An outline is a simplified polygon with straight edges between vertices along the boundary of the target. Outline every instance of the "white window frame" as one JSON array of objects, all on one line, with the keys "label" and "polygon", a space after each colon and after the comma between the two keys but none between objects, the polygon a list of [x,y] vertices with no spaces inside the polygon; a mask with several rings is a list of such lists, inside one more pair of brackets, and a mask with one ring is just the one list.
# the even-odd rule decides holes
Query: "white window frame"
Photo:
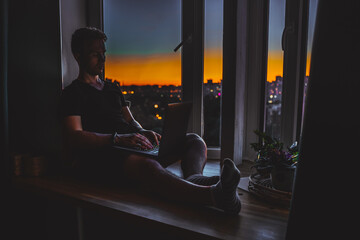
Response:
[{"label": "white window frame", "polygon": [[298,141],[301,136],[301,129],[303,109],[303,98],[304,82],[306,71],[306,61],[308,30],[309,6],[309,0],[305,0],[293,1],[287,0],[286,3],[285,26],[282,39],[283,39],[284,60],[283,79],[281,126],[281,139],[287,147],[295,141]]},{"label": "white window frame", "polygon": [[[204,18],[205,14],[205,0],[199,0],[195,1],[191,0],[182,0],[182,40],[184,41],[191,36],[191,40],[182,46],[182,77],[183,97],[184,101],[189,101],[193,102],[193,109],[190,121],[189,131],[196,133],[203,138],[204,133],[203,94],[204,64],[204,26],[205,22]],[[208,147],[207,156],[210,159],[220,159],[220,147]]]},{"label": "white window frame", "polygon": [[[236,164],[241,164],[243,159],[251,160],[255,159],[256,154],[250,147],[250,143],[258,140],[253,132],[255,129],[264,130],[265,102],[265,86],[267,67],[267,55],[269,12],[269,0],[229,0],[224,2],[224,62],[223,91],[221,151],[221,159],[228,157],[232,158]],[[299,139],[301,134],[301,127],[304,79],[305,78],[308,23],[309,0],[302,0],[298,1],[286,0],[285,26],[283,38],[284,44],[284,63],[282,107],[281,139],[286,146]],[[294,31],[287,31],[290,27]]]},{"label": "white window frame", "polygon": [[[250,147],[250,142],[256,142],[257,138],[253,132],[255,129],[264,130],[265,96],[264,98],[267,67],[267,56],[269,0],[224,0],[223,53],[223,76],[221,118],[221,148],[208,148],[208,158],[218,159],[231,158],[237,164],[241,164],[243,159],[254,160],[256,154]],[[286,0],[286,30],[291,26],[295,26],[295,31],[284,33],[284,77],[283,90],[282,129],[281,136],[286,145],[300,137],[301,126],[303,81],[305,76],[308,12],[309,0],[302,0],[296,1]],[[182,40],[184,44],[181,49],[182,53],[182,76],[183,100],[193,102],[193,109],[190,120],[189,131],[196,133],[203,137],[203,73],[204,51],[204,5],[206,0],[182,0]],[[88,0],[87,5],[88,16],[93,16],[87,19],[88,25],[95,26],[103,29],[103,14],[102,7],[103,0]]]},{"label": "white window frame", "polygon": [[264,120],[264,92],[266,73],[267,49],[268,15],[268,0],[230,0],[225,2],[224,7],[224,58],[223,75],[222,114],[221,159],[228,158],[233,159],[236,164],[241,164],[243,159],[250,160],[254,160],[256,154],[250,147],[250,143],[257,141],[254,130],[263,128]]}]

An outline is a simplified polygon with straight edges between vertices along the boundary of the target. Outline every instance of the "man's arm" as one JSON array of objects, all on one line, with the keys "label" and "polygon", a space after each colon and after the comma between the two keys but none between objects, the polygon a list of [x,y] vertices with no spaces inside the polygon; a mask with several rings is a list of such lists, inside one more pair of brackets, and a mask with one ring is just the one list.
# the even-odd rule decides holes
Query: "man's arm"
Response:
[{"label": "man's arm", "polygon": [[136,128],[140,131],[143,129],[141,125],[135,120],[128,106],[124,106],[123,108],[122,106],[122,110],[123,116],[126,121],[127,122]]},{"label": "man's arm", "polygon": [[103,147],[112,144],[112,134],[103,134],[85,131],[83,130],[81,122],[81,116],[68,116],[63,119],[63,131],[65,139],[66,145],[72,148],[80,148],[82,149]]},{"label": "man's arm", "polygon": [[141,125],[135,120],[128,106],[124,106],[126,107],[122,107],[122,110],[124,118],[127,122],[139,130],[139,132],[148,138],[152,144],[154,144],[158,145],[160,140],[161,140],[161,135],[153,131],[143,129]]},{"label": "man's arm", "polygon": [[146,149],[152,148],[152,144],[146,137],[141,135],[137,133],[129,134],[120,134],[116,135],[116,139],[113,139],[113,134],[104,134],[86,131],[83,130],[80,116],[69,116],[64,118],[63,123],[63,129],[64,135],[66,142],[67,147],[75,149],[94,149],[103,147],[113,145],[114,143],[119,145],[132,147],[137,146]]}]

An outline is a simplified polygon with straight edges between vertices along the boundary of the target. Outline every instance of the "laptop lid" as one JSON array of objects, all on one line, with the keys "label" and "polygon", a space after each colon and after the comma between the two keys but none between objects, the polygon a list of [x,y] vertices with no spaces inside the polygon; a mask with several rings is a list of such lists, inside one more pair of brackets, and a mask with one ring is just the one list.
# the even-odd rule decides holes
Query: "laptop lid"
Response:
[{"label": "laptop lid", "polygon": [[155,158],[160,158],[169,155],[175,155],[179,153],[183,150],[185,139],[189,121],[190,114],[192,109],[192,102],[181,102],[179,103],[172,103],[168,104],[165,112],[164,123],[162,131],[162,136],[159,147],[159,151],[155,154],[153,151],[141,150],[133,148],[120,146],[112,146],[116,149],[125,151],[130,152],[137,153]]},{"label": "laptop lid", "polygon": [[181,102],[179,103],[174,103],[168,104],[166,111],[162,134],[162,139],[160,143],[159,154],[159,158],[164,156],[177,154],[182,151],[184,146],[186,134],[188,126],[190,114],[192,109],[192,102]]}]

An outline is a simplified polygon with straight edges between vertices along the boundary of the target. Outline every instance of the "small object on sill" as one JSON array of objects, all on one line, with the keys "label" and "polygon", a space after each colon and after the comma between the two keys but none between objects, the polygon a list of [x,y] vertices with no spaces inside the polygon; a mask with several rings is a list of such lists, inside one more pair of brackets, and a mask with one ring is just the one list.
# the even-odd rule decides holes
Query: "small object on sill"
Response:
[{"label": "small object on sill", "polygon": [[269,178],[264,178],[259,175],[259,174],[256,173],[249,176],[249,181],[248,188],[249,192],[265,200],[274,204],[280,205],[285,207],[289,207],[292,195],[292,193],[275,189],[272,185],[271,179]]},{"label": "small object on sill", "polygon": [[16,176],[23,176],[24,174],[24,169],[25,169],[24,165],[25,159],[31,156],[30,154],[13,153],[12,155],[11,153],[11,157],[13,164],[13,174]]},{"label": "small object on sill", "polygon": [[43,156],[36,156],[29,153],[25,154],[19,154],[17,153],[12,155],[13,165],[14,169],[13,170],[14,175],[17,176],[30,176],[34,177],[41,176],[45,174],[47,169],[47,162],[45,157]]}]

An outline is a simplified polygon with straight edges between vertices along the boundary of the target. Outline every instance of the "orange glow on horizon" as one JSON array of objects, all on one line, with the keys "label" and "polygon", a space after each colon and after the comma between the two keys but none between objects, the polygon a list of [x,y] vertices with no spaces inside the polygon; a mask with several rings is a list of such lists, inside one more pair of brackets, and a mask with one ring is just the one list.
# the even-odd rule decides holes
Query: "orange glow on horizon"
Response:
[{"label": "orange glow on horizon", "polygon": [[269,51],[268,54],[267,74],[267,81],[270,82],[274,81],[276,80],[276,76],[283,76],[283,52],[275,51]]},{"label": "orange glow on horizon", "polygon": [[220,50],[215,49],[211,49],[204,52],[204,83],[207,83],[207,80],[212,79],[214,84],[215,83],[220,83],[222,79],[223,70],[222,65],[223,64],[222,51]]},{"label": "orange glow on horizon", "polygon": [[311,54],[312,53],[308,52],[306,62],[306,72],[305,76],[309,76],[310,74],[310,70],[311,58]]},{"label": "orange glow on horizon", "polygon": [[[172,85],[181,86],[181,57],[180,53],[175,53],[173,54],[156,54],[144,56],[145,55],[135,56],[108,56],[106,61],[105,68],[106,78],[119,81],[121,85]],[[209,79],[213,79],[213,83],[219,83],[222,78],[222,52],[218,50],[209,50],[205,52],[204,65],[204,80],[205,84]]]},{"label": "orange glow on horizon", "polygon": [[[276,76],[283,76],[283,52],[281,52],[269,51],[268,56],[267,76],[267,82],[271,82],[276,80]],[[309,76],[310,72],[311,55],[310,52],[307,54],[306,65],[306,69],[305,76]]]},{"label": "orange glow on horizon", "polygon": [[[181,57],[180,53],[171,53],[169,54],[160,54],[133,56],[108,56],[106,62],[105,68],[106,70],[106,78],[119,81],[123,85],[172,85],[181,86]],[[218,50],[207,50],[204,54],[204,84],[207,80],[212,79],[214,83],[219,83],[222,78],[222,62],[223,64],[222,52]],[[275,81],[276,76],[283,76],[283,52],[268,51],[267,81],[270,82]],[[309,76],[310,66],[310,54],[308,54],[306,64],[306,76]]]},{"label": "orange glow on horizon", "polygon": [[145,55],[137,56],[111,56],[107,57],[105,66],[106,78],[116,80],[122,84],[120,85],[171,85],[169,84],[177,85],[181,85],[181,58],[180,54],[174,54],[156,54],[144,56]]}]

